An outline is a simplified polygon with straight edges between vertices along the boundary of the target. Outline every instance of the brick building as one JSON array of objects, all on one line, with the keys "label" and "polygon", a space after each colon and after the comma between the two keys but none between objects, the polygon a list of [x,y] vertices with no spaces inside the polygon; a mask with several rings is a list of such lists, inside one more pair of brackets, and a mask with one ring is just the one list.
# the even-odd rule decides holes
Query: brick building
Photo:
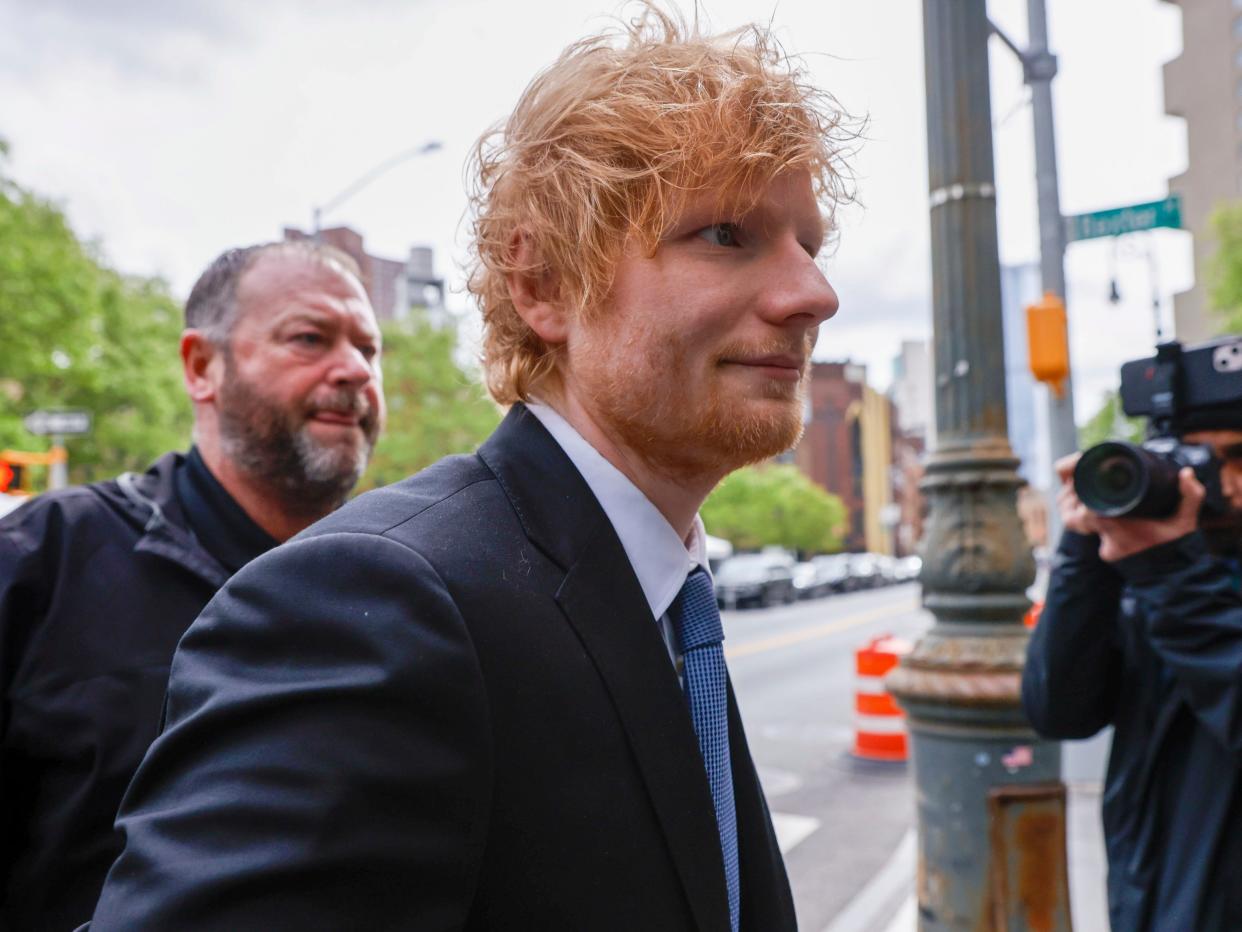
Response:
[{"label": "brick building", "polygon": [[891,402],[866,384],[866,367],[850,362],[818,362],[812,364],[808,394],[808,409],[805,433],[792,458],[796,466],[813,481],[842,500],[847,512],[845,550],[894,553],[894,520],[898,514],[893,497],[893,462],[896,421]]},{"label": "brick building", "polygon": [[[321,241],[338,249],[352,257],[359,266],[362,282],[379,321],[403,319],[414,305],[442,312],[444,304],[444,280],[435,276],[433,270],[433,255],[430,247],[416,246],[411,249],[409,258],[403,261],[374,256],[365,251],[363,235],[348,227],[342,226],[320,230]],[[312,238],[313,234],[287,226],[282,233],[284,241],[296,241]]]}]

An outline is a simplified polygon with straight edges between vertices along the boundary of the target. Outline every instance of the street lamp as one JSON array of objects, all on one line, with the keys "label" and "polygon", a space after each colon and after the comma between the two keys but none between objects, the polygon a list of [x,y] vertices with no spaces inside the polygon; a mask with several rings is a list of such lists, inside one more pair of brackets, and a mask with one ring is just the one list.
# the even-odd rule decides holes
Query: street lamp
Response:
[{"label": "street lamp", "polygon": [[919,826],[918,904],[920,932],[968,932],[972,930],[1069,930],[1065,861],[1064,787],[1060,783],[1059,744],[1039,740],[1023,716],[1018,691],[1028,635],[1021,622],[1036,569],[1016,510],[1017,464],[1007,437],[1001,304],[987,48],[989,28],[985,0],[923,0],[933,281],[937,445],[928,458],[923,488],[932,502],[923,549],[923,603],[936,622],[886,682],[905,711],[912,743]]},{"label": "street lamp", "polygon": [[357,179],[341,192],[323,204],[313,208],[313,237],[318,240],[321,229],[321,218],[323,214],[335,209],[388,171],[410,159],[440,150],[443,146],[439,140],[430,140],[408,150],[403,151],[378,164]]}]

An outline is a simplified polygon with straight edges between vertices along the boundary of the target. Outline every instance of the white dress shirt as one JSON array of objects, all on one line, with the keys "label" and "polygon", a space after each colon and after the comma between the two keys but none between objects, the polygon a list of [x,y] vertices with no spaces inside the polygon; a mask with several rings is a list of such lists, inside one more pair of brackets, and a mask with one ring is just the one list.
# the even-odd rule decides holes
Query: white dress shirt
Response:
[{"label": "white dress shirt", "polygon": [[650,607],[653,619],[659,621],[672,658],[677,662],[678,651],[667,612],[691,571],[699,566],[710,573],[706,551],[706,532],[700,516],[696,514],[689,536],[684,541],[649,499],[618,469],[601,454],[557,411],[542,402],[528,402],[527,407],[553,437],[583,477],[613,526]]}]

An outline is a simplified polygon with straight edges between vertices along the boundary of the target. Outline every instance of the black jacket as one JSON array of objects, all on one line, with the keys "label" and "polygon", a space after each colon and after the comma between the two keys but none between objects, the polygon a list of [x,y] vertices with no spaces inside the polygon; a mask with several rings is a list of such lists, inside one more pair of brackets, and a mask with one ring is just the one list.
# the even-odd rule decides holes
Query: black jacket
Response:
[{"label": "black jacket", "polygon": [[[247,932],[290,930],[539,930],[543,932],[720,932],[729,928],[726,886],[711,794],[684,694],[644,594],[607,517],[566,455],[533,416],[518,404],[477,455],[450,458],[401,483],[362,496],[235,574],[188,631],[172,663],[165,728],[138,770],[118,817],[127,845],[108,877],[91,929]],[[786,932],[796,926],[785,870],[731,692],[730,733],[739,836],[742,928],[750,932]]]},{"label": "black jacket", "polygon": [[170,660],[180,636],[228,575],[188,534],[174,491],[173,475],[182,457],[168,453],[145,474],[42,495],[0,520],[0,929],[18,932],[72,929],[90,917],[106,872],[122,846],[113,822],[122,794],[158,727]]},{"label": "black jacket", "polygon": [[1032,637],[1023,680],[1023,705],[1035,729],[1048,738],[1085,739],[1111,723],[1115,728],[1106,781],[1103,812],[1109,867],[1109,898],[1112,927],[1119,932],[1242,930],[1242,598],[1231,566],[1210,555],[1199,532],[1107,566],[1098,557],[1098,539],[1067,533],[1060,544],[1042,615]]}]

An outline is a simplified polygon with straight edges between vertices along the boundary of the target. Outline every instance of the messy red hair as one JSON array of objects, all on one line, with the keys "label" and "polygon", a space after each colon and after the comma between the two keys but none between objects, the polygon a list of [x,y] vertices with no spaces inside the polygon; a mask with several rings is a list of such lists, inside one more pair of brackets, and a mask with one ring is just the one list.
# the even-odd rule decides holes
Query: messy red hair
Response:
[{"label": "messy red hair", "polygon": [[[555,372],[556,356],[519,315],[510,298],[506,277],[518,271],[555,283],[557,299],[574,313],[593,314],[603,306],[618,259],[630,240],[650,255],[676,220],[686,195],[710,189],[733,194],[759,190],[778,174],[791,169],[808,171],[831,228],[834,209],[849,199],[844,159],[855,132],[834,98],[810,85],[802,68],[785,54],[767,29],[754,25],[711,37],[648,4],[629,26],[577,41],[527,87],[511,117],[479,139],[472,164],[473,261],[468,285],[483,313],[483,362],[488,389],[501,405],[525,399]],[[518,239],[531,247],[520,254],[536,258],[519,262]]]}]

